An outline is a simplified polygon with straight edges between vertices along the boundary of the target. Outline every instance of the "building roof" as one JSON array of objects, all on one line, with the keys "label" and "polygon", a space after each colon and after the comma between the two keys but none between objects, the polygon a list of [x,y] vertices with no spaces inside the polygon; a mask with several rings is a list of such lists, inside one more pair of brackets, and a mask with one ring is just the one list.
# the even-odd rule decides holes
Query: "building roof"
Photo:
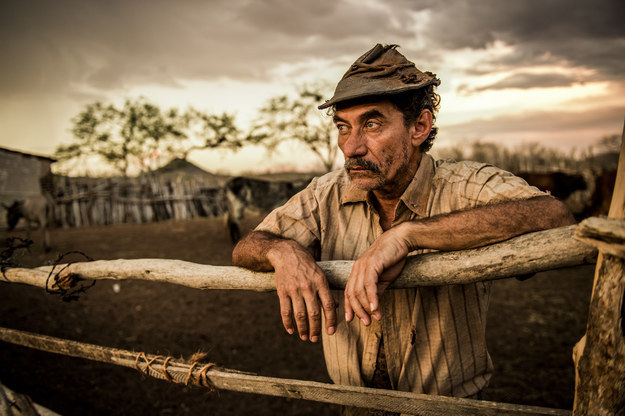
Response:
[{"label": "building roof", "polygon": [[0,147],[0,151],[11,153],[19,154],[28,157],[32,157],[47,160],[51,162],[56,162],[55,158],[49,156],[39,155],[31,153],[27,153],[22,151],[15,150],[4,147]]}]

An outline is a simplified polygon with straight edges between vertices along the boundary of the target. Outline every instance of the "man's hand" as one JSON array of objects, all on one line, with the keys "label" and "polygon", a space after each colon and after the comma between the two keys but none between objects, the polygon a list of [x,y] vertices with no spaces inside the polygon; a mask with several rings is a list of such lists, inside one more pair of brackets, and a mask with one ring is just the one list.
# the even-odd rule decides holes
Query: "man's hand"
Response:
[{"label": "man's hand", "polygon": [[326,318],[326,332],[330,335],[334,334],[337,322],[336,317],[336,305],[324,273],[317,265],[312,255],[296,241],[288,239],[263,231],[253,231],[237,244],[233,251],[233,264],[242,267],[257,271],[266,272],[274,270],[274,278],[280,302],[280,306],[283,325],[289,334],[294,333],[296,327],[302,340],[318,341],[321,329],[321,308]]},{"label": "man's hand", "polygon": [[417,248],[450,251],[479,247],[499,242],[525,233],[569,225],[576,222],[566,205],[550,196],[539,196],[528,200],[507,201],[436,216],[425,219],[404,222],[383,233],[363,254],[355,263],[345,290],[345,319],[349,322],[357,315],[367,326],[370,322],[370,316],[378,320],[382,317],[379,308],[379,298],[383,291],[399,276],[409,252]]},{"label": "man's hand", "polygon": [[407,256],[410,251],[407,243],[403,235],[403,227],[399,226],[385,232],[366,250],[354,264],[345,291],[345,318],[348,323],[354,318],[354,314],[360,318],[365,325],[369,325],[371,321],[371,316],[377,320],[381,320],[381,313],[379,309],[379,299],[383,292],[397,277],[401,272],[405,264]]},{"label": "man's hand", "polygon": [[293,334],[296,326],[301,339],[317,342],[319,338],[321,329],[321,308],[326,317],[326,332],[330,335],[334,334],[336,327],[336,305],[333,298],[326,278],[323,272],[316,263],[310,253],[293,241],[289,241],[267,251],[267,257],[275,267],[275,283],[280,302],[280,308],[283,325],[289,334]]}]

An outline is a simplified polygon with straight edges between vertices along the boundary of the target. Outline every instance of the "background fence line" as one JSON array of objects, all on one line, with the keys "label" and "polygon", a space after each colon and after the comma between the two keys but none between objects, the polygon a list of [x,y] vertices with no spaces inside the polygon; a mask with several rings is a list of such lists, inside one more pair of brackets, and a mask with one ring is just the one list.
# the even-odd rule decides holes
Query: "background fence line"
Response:
[{"label": "background fence line", "polygon": [[187,220],[199,217],[222,216],[227,210],[226,194],[221,180],[210,180],[200,177],[181,177],[173,179],[166,176],[148,175],[136,178],[80,178],[56,177],[52,197],[55,203],[54,212],[55,222],[64,228],[71,227],[98,226],[127,223],[145,223],[170,219]]}]

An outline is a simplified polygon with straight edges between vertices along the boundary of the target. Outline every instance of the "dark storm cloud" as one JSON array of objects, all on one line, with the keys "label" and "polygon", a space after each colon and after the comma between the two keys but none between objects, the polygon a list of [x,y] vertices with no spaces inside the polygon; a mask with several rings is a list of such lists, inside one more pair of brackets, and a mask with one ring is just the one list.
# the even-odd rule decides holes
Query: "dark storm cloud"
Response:
[{"label": "dark storm cloud", "polygon": [[[618,0],[557,0],[547,1],[535,0],[504,2],[496,0],[487,0],[478,2],[465,0],[454,0],[430,4],[432,16],[429,27],[432,43],[445,50],[472,49],[484,49],[498,40],[514,48],[513,53],[503,58],[485,60],[472,71],[484,73],[500,70],[520,69],[536,65],[565,65],[573,71],[577,68],[586,68],[596,71],[595,79],[602,80],[617,79],[621,82],[625,76],[625,27],[622,23],[622,17],[625,13],[625,2]],[[570,77],[571,84],[578,79],[573,73]],[[526,78],[529,82],[525,87],[532,87],[531,78]],[[518,83],[514,87],[524,87]]]},{"label": "dark storm cloud", "polygon": [[[106,1],[83,0],[25,1],[0,3],[0,50],[3,62],[0,72],[0,94],[66,92],[70,86],[86,86],[100,90],[150,83],[176,86],[181,80],[225,77],[262,80],[278,63],[300,63],[312,58],[328,59],[347,64],[377,42],[398,43],[405,46],[404,52],[413,59],[434,63],[448,51],[469,48],[482,49],[499,39],[514,47],[514,52],[506,57],[482,62],[471,71],[482,72],[517,69],[522,73],[507,81],[516,88],[530,87],[540,80],[524,75],[523,68],[538,64],[554,64],[596,70],[596,79],[622,79],[624,72],[625,30],[618,20],[624,15],[625,3],[619,0],[571,1],[560,0],[542,1],[535,0],[504,2],[497,0],[471,1],[465,0],[435,1],[394,0],[375,2],[324,0],[307,1],[281,0],[225,0],[172,2],[167,0],[137,1],[112,0]],[[573,72],[569,77],[552,75],[550,82],[566,84],[578,81]],[[430,16],[417,27],[413,12],[425,12]],[[425,46],[414,49],[415,40]],[[492,88],[505,88],[504,83]]]},{"label": "dark storm cloud", "polygon": [[69,85],[83,84],[100,89],[115,88],[138,83],[153,83],[175,85],[180,79],[212,79],[222,76],[244,79],[260,78],[278,63],[300,62],[305,59],[342,56],[343,51],[365,50],[373,44],[368,38],[410,36],[408,32],[390,21],[388,12],[330,0],[320,0],[312,2],[294,2],[283,0],[248,0],[174,3],[167,1],[136,2],[119,0],[102,2],[65,0],[52,2],[3,2],[0,8],[0,32],[4,65],[0,71],[0,93],[59,91]]},{"label": "dark storm cloud", "polygon": [[464,84],[458,88],[460,92],[479,92],[489,90],[507,89],[512,88],[518,89],[539,88],[566,87],[576,83],[582,83],[585,81],[583,77],[572,75],[557,73],[519,73],[508,76],[501,80],[483,87],[470,87]]}]

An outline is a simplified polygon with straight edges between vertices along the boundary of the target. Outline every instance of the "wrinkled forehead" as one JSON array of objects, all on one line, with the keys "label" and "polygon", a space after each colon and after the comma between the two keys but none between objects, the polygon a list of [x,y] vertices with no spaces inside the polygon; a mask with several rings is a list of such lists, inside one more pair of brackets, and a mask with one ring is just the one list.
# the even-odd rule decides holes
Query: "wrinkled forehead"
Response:
[{"label": "wrinkled forehead", "polygon": [[335,113],[349,108],[362,106],[363,105],[375,105],[387,103],[392,104],[388,96],[382,96],[378,95],[374,96],[363,97],[356,99],[344,101],[337,104],[333,106],[333,110]]},{"label": "wrinkled forehead", "polygon": [[348,106],[342,106],[334,111],[333,118],[334,122],[343,121],[347,121],[352,122],[374,117],[382,118],[391,120],[395,118],[403,117],[402,113],[399,111],[391,101],[386,99],[378,101],[354,103]]}]

